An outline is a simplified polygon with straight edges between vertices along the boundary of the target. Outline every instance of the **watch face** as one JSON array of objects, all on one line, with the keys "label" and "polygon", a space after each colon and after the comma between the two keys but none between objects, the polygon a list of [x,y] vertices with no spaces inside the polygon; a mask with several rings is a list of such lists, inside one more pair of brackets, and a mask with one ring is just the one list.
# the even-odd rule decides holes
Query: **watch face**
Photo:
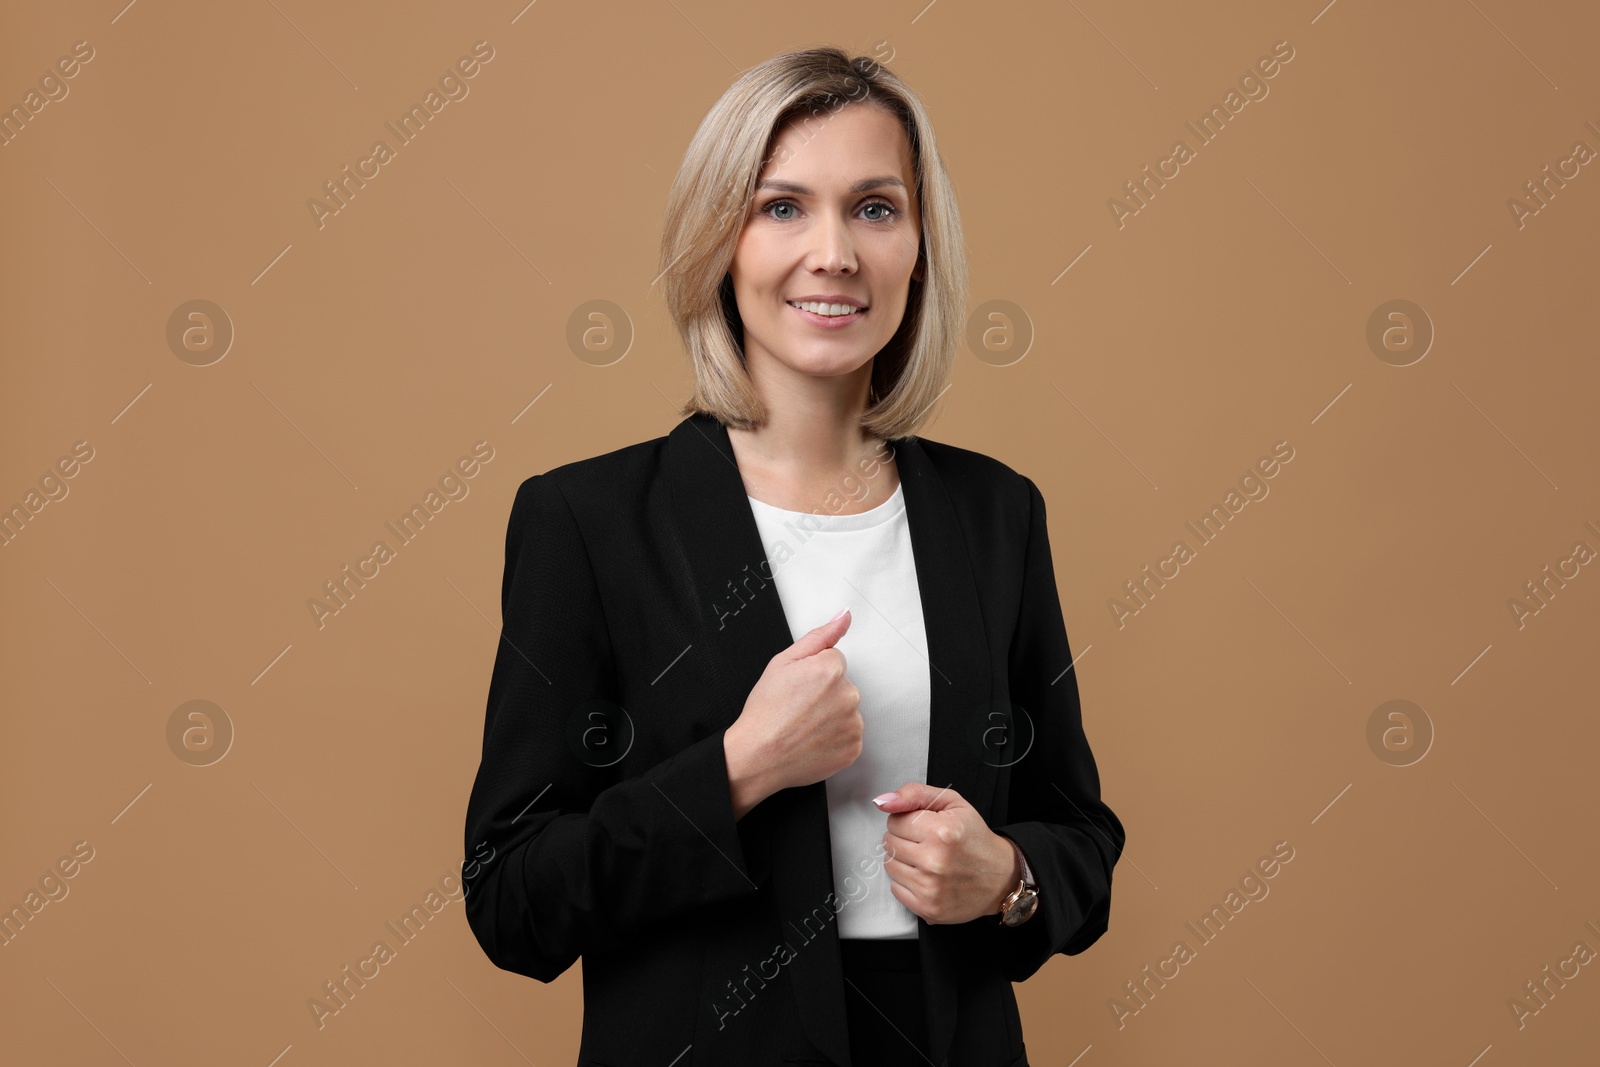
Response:
[{"label": "watch face", "polygon": [[1016,926],[1029,919],[1037,908],[1038,895],[1036,891],[1031,889],[1025,889],[1007,911],[1003,919],[1004,924],[1010,926]]}]

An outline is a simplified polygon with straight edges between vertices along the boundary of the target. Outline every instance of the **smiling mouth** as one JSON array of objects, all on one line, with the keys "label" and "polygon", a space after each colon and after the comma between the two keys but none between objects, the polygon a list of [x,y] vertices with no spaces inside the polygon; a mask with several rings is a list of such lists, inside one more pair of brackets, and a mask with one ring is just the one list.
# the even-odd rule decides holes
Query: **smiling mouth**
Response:
[{"label": "smiling mouth", "polygon": [[792,307],[816,315],[827,318],[847,318],[864,314],[868,309],[864,307],[854,307],[843,304],[825,304],[814,302],[807,302],[785,301]]}]

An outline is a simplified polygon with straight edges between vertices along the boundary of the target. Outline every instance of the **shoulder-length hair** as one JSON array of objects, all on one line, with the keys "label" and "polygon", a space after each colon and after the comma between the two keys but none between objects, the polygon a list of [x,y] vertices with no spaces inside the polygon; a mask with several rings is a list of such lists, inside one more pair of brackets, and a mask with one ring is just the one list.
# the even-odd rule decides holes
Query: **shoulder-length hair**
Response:
[{"label": "shoulder-length hair", "polygon": [[729,271],[759,178],[780,130],[793,120],[809,129],[847,106],[878,105],[899,119],[906,130],[913,162],[921,234],[918,258],[925,277],[911,280],[905,314],[895,335],[874,358],[871,393],[860,424],[867,433],[886,439],[914,435],[947,385],[962,334],[967,294],[967,262],[954,189],[937,150],[933,128],[921,101],[902,80],[871,57],[849,55],[836,47],[820,47],[776,56],[742,74],[709,111],[694,136],[669,191],[659,264],[667,306],[691,359],[695,377],[694,393],[680,408],[681,415],[708,414],[728,426],[749,430],[766,423],[766,411],[744,367],[742,324]]}]

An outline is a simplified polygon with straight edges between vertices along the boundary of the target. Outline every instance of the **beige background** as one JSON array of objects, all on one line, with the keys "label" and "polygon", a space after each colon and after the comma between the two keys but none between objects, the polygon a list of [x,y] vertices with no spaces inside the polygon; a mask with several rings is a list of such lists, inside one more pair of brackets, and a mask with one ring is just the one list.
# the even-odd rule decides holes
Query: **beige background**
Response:
[{"label": "beige background", "polygon": [[[5,697],[0,904],[19,904],[79,841],[94,855],[0,952],[8,1062],[78,1064],[573,1063],[581,1018],[577,967],[549,988],[491,966],[453,901],[320,1030],[306,1003],[461,864],[461,836],[496,637],[504,523],[525,476],[669,431],[690,372],[652,282],[665,190],[700,117],[739,72],[779,51],[827,42],[880,56],[926,97],[958,189],[973,260],[973,315],[998,300],[1022,310],[1010,348],[964,354],[927,437],[990,453],[1036,479],[1049,504],[1058,580],[1105,795],[1128,829],[1108,935],[1081,957],[1057,957],[1018,991],[1033,1063],[1570,1064],[1591,1061],[1600,1031],[1600,966],[1587,965],[1520,1028],[1508,1002],[1583,943],[1600,952],[1593,698],[1600,569],[1589,564],[1521,628],[1506,602],[1581,542],[1600,550],[1593,309],[1600,174],[1591,162],[1520,228],[1507,202],[1581,140],[1600,151],[1599,13],[1577,2],[1109,4],[596,4],[209,4],[107,2],[10,6],[0,44],[0,101],[9,109],[82,39],[95,55],[0,153],[4,201],[0,505],[17,505],[80,440],[94,455],[0,552]],[[481,440],[495,458],[321,630],[305,604]],[[495,51],[456,100],[319,229],[306,205],[480,40]],[[1137,615],[1118,627],[1108,604],[1280,440],[1295,459]],[[1120,1027],[1108,1003],[1158,960],[1280,840],[1295,850],[1269,888]],[[1121,229],[1106,206],[1282,40],[1295,57]],[[1368,318],[1397,298],[1420,305],[1437,335],[1421,361],[1397,368],[1368,348]],[[168,320],[195,299],[221,307],[235,335],[220,361],[192,366],[168,342]],[[188,700],[213,701],[234,730],[224,759],[202,743],[169,745],[168,722]],[[594,299],[622,309],[612,349],[579,355],[566,340],[572,315]],[[1391,699],[1421,708],[1386,744],[1369,745],[1369,719]]]}]

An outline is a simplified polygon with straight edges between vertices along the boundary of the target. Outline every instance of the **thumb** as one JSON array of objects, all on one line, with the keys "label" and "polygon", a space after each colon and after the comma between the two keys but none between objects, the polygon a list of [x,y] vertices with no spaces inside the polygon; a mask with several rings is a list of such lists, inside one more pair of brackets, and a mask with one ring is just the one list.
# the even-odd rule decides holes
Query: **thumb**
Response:
[{"label": "thumb", "polygon": [[842,637],[849,627],[852,617],[848,609],[844,609],[833,619],[803,634],[782,655],[784,659],[795,660],[811,656],[823,650],[834,646]]},{"label": "thumb", "polygon": [[875,797],[873,801],[883,812],[898,813],[922,809],[937,811],[956,806],[962,801],[953,789],[937,789],[925,783],[908,782],[893,792]]}]

